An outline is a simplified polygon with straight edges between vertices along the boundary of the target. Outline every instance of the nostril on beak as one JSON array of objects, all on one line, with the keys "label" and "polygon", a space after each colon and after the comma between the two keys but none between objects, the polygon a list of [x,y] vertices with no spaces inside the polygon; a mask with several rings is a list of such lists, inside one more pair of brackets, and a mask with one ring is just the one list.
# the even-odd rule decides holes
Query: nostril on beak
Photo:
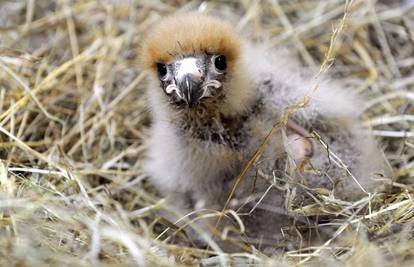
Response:
[{"label": "nostril on beak", "polygon": [[177,85],[183,98],[182,99],[186,102],[189,107],[193,107],[197,105],[203,93],[201,86],[204,80],[204,72],[200,67],[203,63],[198,58],[192,57],[188,57],[175,62],[176,69],[175,74],[175,80]]}]

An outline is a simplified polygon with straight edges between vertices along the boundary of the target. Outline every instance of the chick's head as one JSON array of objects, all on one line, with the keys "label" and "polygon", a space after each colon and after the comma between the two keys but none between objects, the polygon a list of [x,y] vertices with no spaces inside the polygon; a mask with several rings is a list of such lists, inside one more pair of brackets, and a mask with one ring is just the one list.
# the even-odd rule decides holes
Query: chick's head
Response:
[{"label": "chick's head", "polygon": [[231,25],[214,17],[198,13],[187,13],[189,14],[174,15],[166,18],[148,32],[147,37],[144,41],[141,50],[141,60],[144,69],[149,70],[153,78],[158,80],[165,99],[174,107],[180,109],[191,109],[206,105],[227,103],[231,105],[238,92],[234,92],[240,83],[240,44],[239,37]]}]

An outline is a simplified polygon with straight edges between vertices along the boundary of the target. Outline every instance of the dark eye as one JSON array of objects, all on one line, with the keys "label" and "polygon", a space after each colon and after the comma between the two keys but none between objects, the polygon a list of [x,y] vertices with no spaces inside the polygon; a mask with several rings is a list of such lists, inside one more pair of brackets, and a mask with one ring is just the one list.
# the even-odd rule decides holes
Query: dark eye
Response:
[{"label": "dark eye", "polygon": [[165,79],[168,71],[167,72],[167,67],[166,65],[161,63],[157,63],[157,68],[158,74],[160,79]]},{"label": "dark eye", "polygon": [[214,65],[217,70],[220,71],[225,71],[227,67],[226,57],[224,55],[220,55],[220,56],[215,57],[214,61]]}]

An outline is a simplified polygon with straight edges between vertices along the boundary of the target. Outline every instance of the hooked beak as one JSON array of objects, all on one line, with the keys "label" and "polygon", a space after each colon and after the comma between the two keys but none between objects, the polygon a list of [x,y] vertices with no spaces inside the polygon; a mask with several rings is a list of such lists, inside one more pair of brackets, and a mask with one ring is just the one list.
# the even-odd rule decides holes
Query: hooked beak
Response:
[{"label": "hooked beak", "polygon": [[186,57],[175,62],[174,65],[173,81],[165,88],[167,95],[175,94],[176,99],[184,101],[190,108],[197,106],[202,98],[213,96],[222,85],[220,81],[214,79],[210,80],[206,79],[206,74],[204,58],[200,57]]},{"label": "hooked beak", "polygon": [[196,106],[203,95],[202,85],[205,77],[202,59],[194,57],[187,57],[180,60],[175,63],[175,81],[179,92],[178,96],[186,102],[189,107],[193,107]]},{"label": "hooked beak", "polygon": [[197,105],[203,94],[203,91],[201,87],[202,81],[203,80],[199,79],[193,75],[189,74],[187,74],[181,79],[177,79],[179,91],[180,89],[183,97],[182,99],[187,103],[189,107],[193,107]]},{"label": "hooked beak", "polygon": [[211,96],[211,87],[217,88],[221,86],[221,82],[218,86],[219,81],[209,81],[205,82],[206,73],[205,68],[204,58],[198,57],[187,57],[174,62],[174,78],[171,84],[167,86],[166,91],[167,94],[175,93],[176,98],[185,102],[190,108],[194,107],[198,105],[200,100],[205,97]]}]

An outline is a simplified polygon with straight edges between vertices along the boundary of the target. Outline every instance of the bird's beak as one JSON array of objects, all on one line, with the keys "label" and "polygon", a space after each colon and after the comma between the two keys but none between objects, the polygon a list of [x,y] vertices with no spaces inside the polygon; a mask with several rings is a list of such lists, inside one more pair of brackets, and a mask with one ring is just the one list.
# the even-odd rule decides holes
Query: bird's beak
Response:
[{"label": "bird's beak", "polygon": [[176,92],[177,96],[185,101],[189,107],[193,107],[197,105],[199,101],[204,95],[205,89],[201,88],[205,78],[203,63],[202,59],[194,57],[187,57],[180,60],[175,63],[175,80],[177,88]]}]

